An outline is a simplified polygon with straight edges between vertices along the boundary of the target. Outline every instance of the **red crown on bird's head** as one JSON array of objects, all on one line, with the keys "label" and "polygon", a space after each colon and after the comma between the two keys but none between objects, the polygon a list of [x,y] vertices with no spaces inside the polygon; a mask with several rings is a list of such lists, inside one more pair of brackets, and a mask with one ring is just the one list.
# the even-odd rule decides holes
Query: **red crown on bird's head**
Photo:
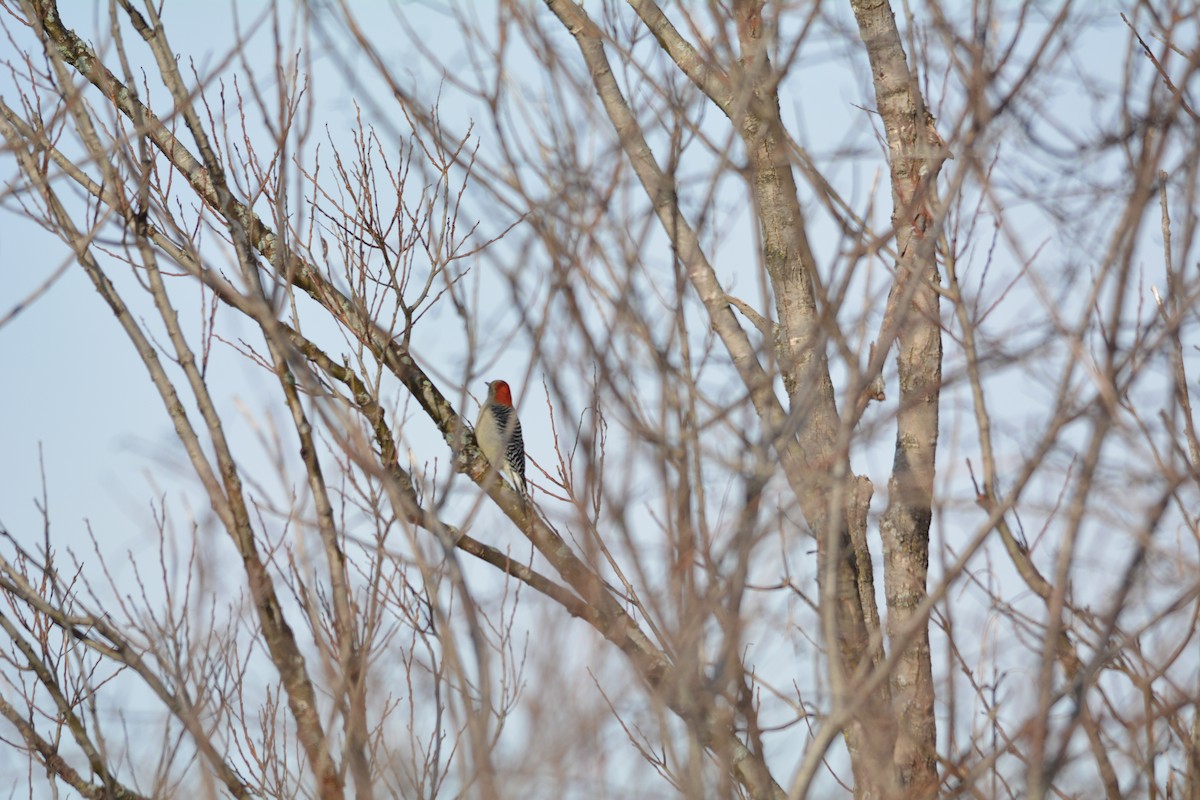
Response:
[{"label": "red crown on bird's head", "polygon": [[501,405],[512,406],[512,395],[509,385],[504,380],[494,380],[488,383],[490,399],[495,402]]}]

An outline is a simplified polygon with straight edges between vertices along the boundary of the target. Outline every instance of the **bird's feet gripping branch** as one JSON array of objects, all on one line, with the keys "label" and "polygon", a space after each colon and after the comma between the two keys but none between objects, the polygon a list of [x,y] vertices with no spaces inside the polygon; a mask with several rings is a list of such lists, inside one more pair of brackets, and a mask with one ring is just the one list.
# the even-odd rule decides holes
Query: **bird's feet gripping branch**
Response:
[{"label": "bird's feet gripping branch", "polygon": [[525,477],[526,459],[521,427],[516,411],[513,406],[511,389],[504,380],[493,380],[488,383],[488,396],[481,409],[475,427],[475,434],[480,450],[496,470],[507,478],[522,497],[529,497]]}]

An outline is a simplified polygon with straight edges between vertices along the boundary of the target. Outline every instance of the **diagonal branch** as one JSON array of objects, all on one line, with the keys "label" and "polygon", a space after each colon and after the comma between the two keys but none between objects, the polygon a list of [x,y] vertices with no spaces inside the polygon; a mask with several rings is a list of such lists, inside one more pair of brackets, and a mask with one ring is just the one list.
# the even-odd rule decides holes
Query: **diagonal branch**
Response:
[{"label": "diagonal branch", "polygon": [[718,66],[701,56],[674,26],[654,0],[628,0],[630,5],[658,42],[660,46],[691,81],[723,112],[729,116],[733,107],[734,97],[729,76]]}]

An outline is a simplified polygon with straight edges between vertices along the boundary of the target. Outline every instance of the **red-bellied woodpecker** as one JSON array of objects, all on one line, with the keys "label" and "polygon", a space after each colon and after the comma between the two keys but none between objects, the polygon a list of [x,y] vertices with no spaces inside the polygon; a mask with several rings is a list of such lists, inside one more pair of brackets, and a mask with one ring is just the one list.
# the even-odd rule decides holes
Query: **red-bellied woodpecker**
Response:
[{"label": "red-bellied woodpecker", "polygon": [[520,423],[512,403],[512,394],[509,386],[504,380],[495,380],[488,383],[488,396],[481,409],[474,429],[479,448],[494,468],[508,477],[520,495],[527,495],[525,476],[526,459]]}]

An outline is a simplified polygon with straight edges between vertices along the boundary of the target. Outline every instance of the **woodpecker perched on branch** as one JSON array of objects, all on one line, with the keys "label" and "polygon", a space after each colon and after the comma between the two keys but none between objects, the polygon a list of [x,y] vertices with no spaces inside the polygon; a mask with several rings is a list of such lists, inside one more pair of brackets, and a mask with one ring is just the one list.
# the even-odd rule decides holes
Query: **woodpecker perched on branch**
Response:
[{"label": "woodpecker perched on branch", "polygon": [[481,451],[496,470],[509,478],[520,495],[527,496],[525,473],[526,460],[520,423],[512,403],[512,394],[509,386],[504,380],[495,380],[488,383],[488,396],[481,409],[475,428],[476,440]]}]

